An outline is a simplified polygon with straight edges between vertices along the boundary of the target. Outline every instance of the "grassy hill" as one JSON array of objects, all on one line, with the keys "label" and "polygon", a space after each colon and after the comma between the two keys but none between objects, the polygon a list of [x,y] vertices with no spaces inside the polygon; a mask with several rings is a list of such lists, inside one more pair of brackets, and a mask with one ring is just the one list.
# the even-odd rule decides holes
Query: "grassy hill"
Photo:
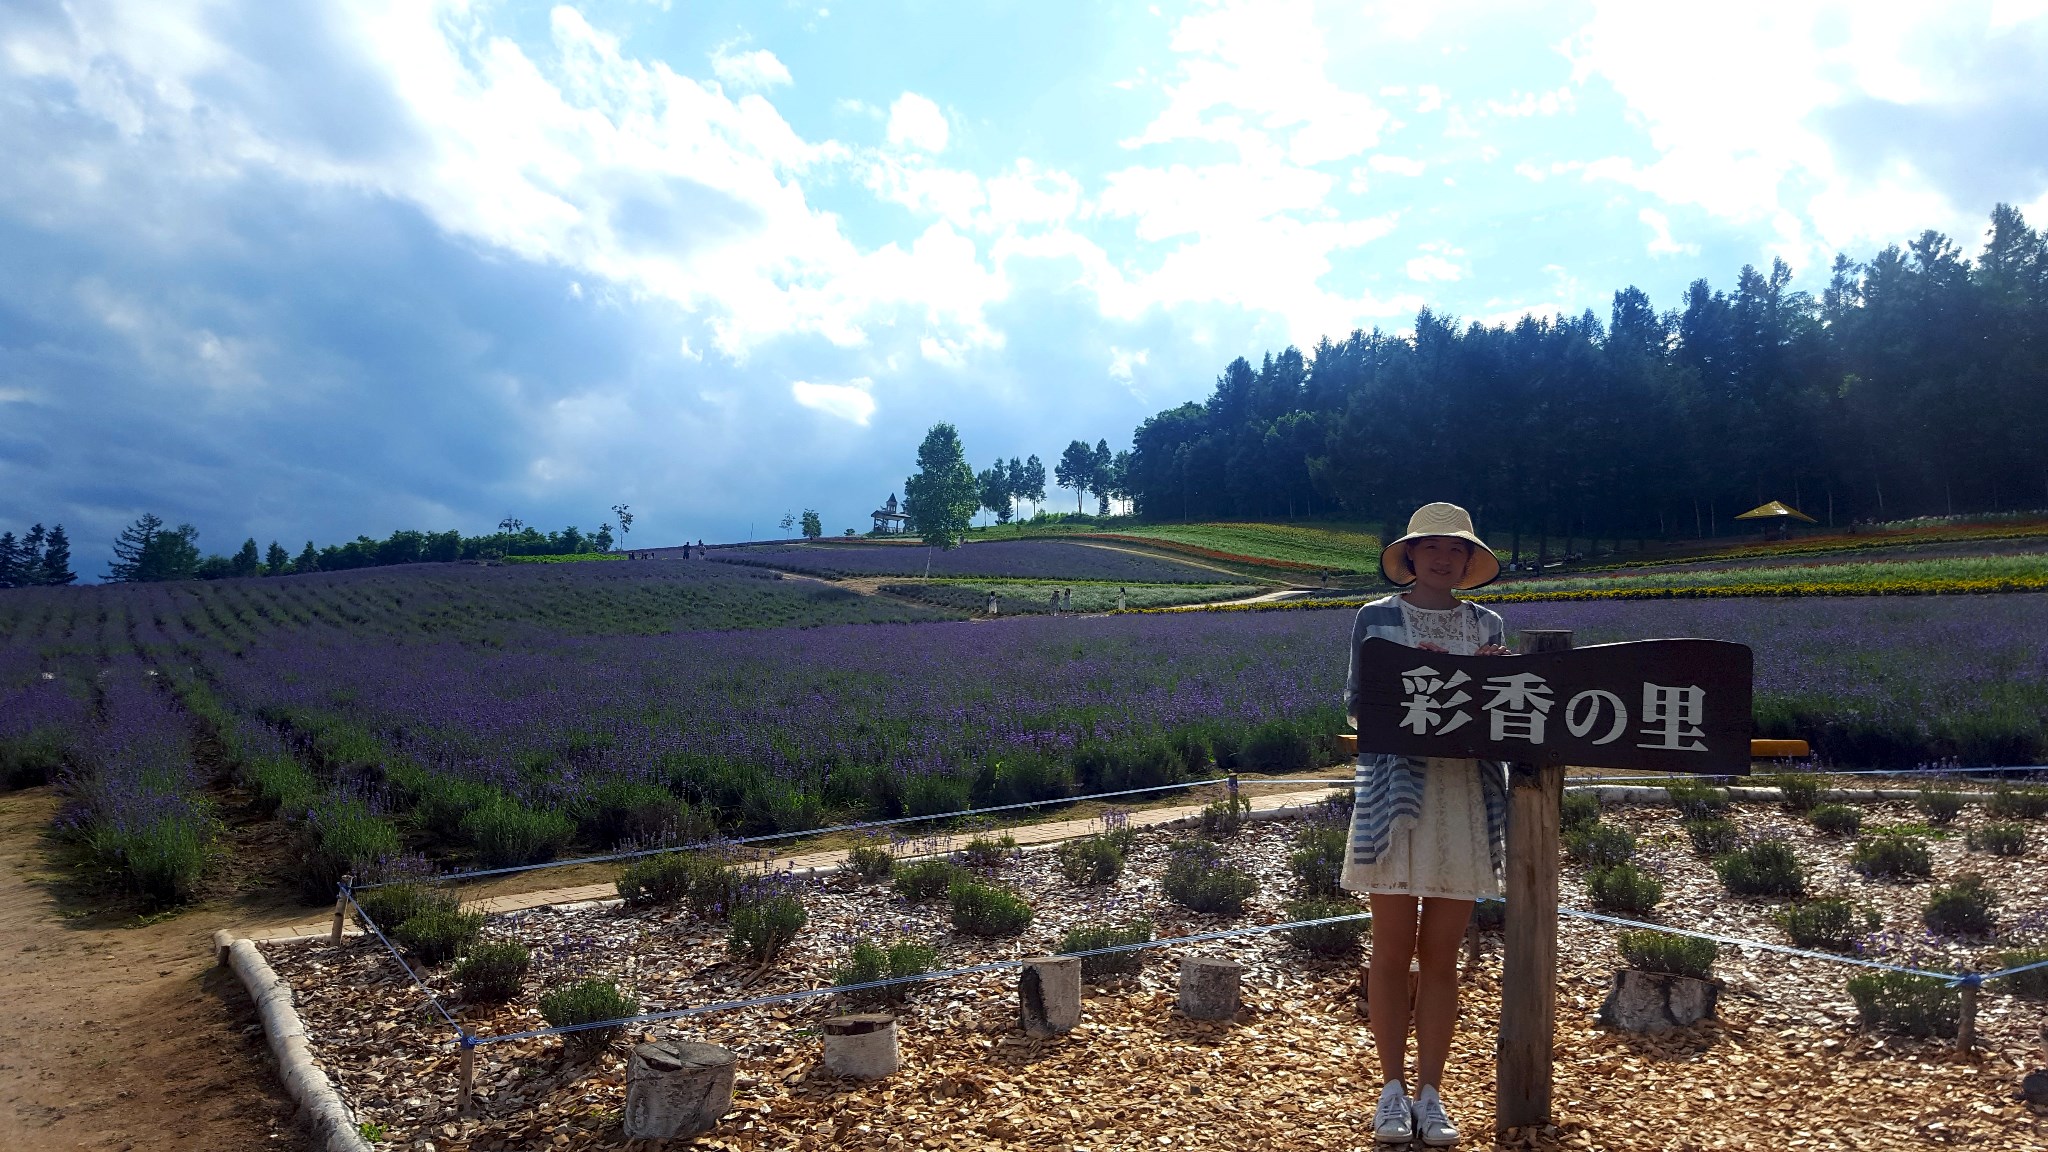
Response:
[{"label": "grassy hill", "polygon": [[1186,555],[1201,560],[1311,575],[1325,571],[1349,574],[1376,574],[1381,539],[1377,525],[1338,522],[1300,523],[1227,522],[1138,524],[1119,517],[1095,522],[1022,523],[976,530],[973,539],[999,540],[1054,536],[1119,541]]}]

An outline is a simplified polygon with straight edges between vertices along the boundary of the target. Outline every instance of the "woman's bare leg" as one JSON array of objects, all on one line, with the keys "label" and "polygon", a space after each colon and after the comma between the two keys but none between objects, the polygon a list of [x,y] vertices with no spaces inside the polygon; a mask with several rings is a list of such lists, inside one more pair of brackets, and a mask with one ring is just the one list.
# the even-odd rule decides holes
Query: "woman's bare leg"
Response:
[{"label": "woman's bare leg", "polygon": [[1372,915],[1371,945],[1367,981],[1368,1013],[1384,1080],[1405,1079],[1405,1062],[1411,1010],[1408,981],[1409,965],[1415,950],[1418,919],[1418,900],[1407,895],[1371,893],[1368,898]]},{"label": "woman's bare leg", "polygon": [[[1466,928],[1472,915],[1473,901],[1433,898],[1422,899],[1420,929],[1415,941],[1419,962],[1419,977],[1414,1012],[1418,1054],[1417,1087],[1439,1086],[1450,1048],[1457,1012],[1458,977],[1457,964]],[[1377,916],[1374,923],[1377,936]]]}]

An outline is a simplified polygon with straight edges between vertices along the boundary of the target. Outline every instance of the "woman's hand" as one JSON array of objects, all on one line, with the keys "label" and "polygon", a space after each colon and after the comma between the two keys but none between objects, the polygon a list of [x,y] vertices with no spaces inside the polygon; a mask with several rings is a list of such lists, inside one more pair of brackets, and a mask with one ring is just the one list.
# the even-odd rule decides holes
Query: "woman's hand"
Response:
[{"label": "woman's hand", "polygon": [[1512,651],[1500,643],[1482,645],[1476,650],[1475,655],[1484,656],[1491,656],[1512,655]]},{"label": "woman's hand", "polygon": [[1419,650],[1448,654],[1448,650],[1441,645],[1431,642],[1424,641],[1417,644],[1416,646]]}]

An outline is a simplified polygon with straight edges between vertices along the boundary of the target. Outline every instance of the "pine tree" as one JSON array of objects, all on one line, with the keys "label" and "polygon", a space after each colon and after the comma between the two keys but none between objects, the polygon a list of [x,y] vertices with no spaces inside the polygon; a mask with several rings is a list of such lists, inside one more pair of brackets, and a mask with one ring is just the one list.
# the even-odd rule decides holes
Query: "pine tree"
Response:
[{"label": "pine tree", "polygon": [[18,544],[12,531],[0,532],[0,589],[11,588],[21,586],[21,576]]},{"label": "pine tree", "polygon": [[291,555],[274,539],[269,545],[265,555],[264,576],[277,576],[285,574],[291,567]]},{"label": "pine tree", "polygon": [[256,541],[252,537],[247,539],[230,562],[232,575],[236,577],[253,577],[261,574],[262,560]]},{"label": "pine tree", "polygon": [[71,559],[68,537],[61,523],[50,529],[44,545],[39,582],[47,586],[65,586],[76,582],[77,575],[70,567]]},{"label": "pine tree", "polygon": [[39,522],[32,526],[21,540],[16,559],[18,586],[31,586],[40,583],[40,577],[46,533],[44,526]]},{"label": "pine tree", "polygon": [[146,513],[133,524],[123,530],[113,546],[116,559],[109,567],[107,578],[110,582],[132,582],[154,578],[145,574],[145,567],[152,548],[164,531],[163,521],[152,513]]},{"label": "pine tree", "polygon": [[320,571],[320,564],[319,555],[312,541],[308,539],[302,552],[293,563],[291,571],[295,574],[306,574]]},{"label": "pine tree", "polygon": [[960,542],[980,504],[974,474],[967,462],[957,431],[950,423],[933,424],[918,451],[918,473],[905,480],[904,511],[925,543],[950,549]]}]

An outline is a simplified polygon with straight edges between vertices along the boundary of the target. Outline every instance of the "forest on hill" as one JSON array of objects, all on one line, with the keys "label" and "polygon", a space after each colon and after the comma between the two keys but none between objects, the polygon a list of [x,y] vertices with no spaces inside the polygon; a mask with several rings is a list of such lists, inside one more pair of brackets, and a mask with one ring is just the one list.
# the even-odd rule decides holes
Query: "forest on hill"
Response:
[{"label": "forest on hill", "polygon": [[1207,400],[1162,411],[1136,429],[1125,485],[1141,516],[1155,520],[1277,519],[1342,512],[1358,519],[1400,524],[1418,503],[1446,499],[1471,507],[1487,534],[1515,547],[1524,533],[1670,539],[1728,532],[1732,514],[1781,498],[1829,524],[2048,507],[2048,241],[2008,205],[1993,210],[1982,251],[1974,260],[1937,231],[1860,263],[1839,255],[1821,295],[1791,289],[1790,267],[1742,268],[1730,293],[1695,280],[1679,308],[1660,313],[1637,287],[1616,291],[1610,315],[1470,326],[1423,310],[1411,338],[1376,330],[1227,366]]}]

